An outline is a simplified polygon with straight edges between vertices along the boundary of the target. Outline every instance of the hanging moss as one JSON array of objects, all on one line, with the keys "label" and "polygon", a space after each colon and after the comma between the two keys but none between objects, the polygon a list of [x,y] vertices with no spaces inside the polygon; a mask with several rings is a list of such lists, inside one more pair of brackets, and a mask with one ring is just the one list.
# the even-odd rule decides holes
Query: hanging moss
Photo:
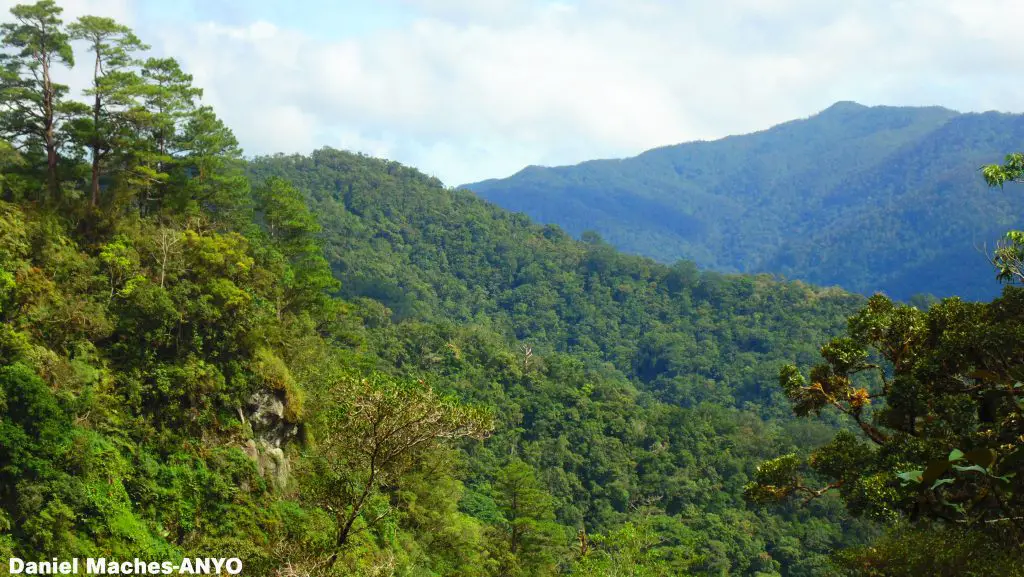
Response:
[{"label": "hanging moss", "polygon": [[270,389],[284,394],[285,418],[290,423],[300,422],[303,416],[305,394],[292,375],[285,362],[270,349],[266,347],[260,347],[255,351],[252,367],[257,382]]}]

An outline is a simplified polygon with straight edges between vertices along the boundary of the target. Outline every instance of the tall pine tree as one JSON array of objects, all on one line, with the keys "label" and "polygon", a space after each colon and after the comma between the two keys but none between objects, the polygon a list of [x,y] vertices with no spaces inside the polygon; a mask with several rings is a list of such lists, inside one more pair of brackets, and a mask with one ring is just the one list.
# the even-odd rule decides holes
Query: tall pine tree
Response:
[{"label": "tall pine tree", "polygon": [[19,148],[28,151],[40,150],[45,154],[47,191],[50,200],[57,200],[59,192],[58,159],[61,146],[59,135],[61,127],[71,108],[64,99],[68,87],[53,80],[53,67],[59,63],[73,67],[74,58],[68,35],[60,17],[63,10],[51,0],[41,0],[33,5],[17,5],[10,10],[16,21],[0,25],[0,45],[6,50],[2,56],[3,74],[0,90],[0,134]]},{"label": "tall pine tree", "polygon": [[128,112],[136,106],[141,79],[130,67],[136,63],[133,53],[147,48],[130,29],[109,18],[90,16],[83,16],[67,28],[72,40],[82,40],[87,42],[94,59],[92,85],[86,93],[93,98],[91,113],[79,123],[79,135],[90,151],[91,163],[90,206],[97,207],[100,200],[100,180],[103,162],[115,149],[120,141],[131,140]]}]

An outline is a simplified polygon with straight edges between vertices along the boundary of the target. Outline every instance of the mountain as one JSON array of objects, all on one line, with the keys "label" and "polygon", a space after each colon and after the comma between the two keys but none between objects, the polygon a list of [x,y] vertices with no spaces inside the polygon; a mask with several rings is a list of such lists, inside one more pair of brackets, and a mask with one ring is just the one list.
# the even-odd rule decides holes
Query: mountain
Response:
[{"label": "mountain", "polygon": [[669,262],[688,258],[704,268],[729,272],[765,272],[869,294],[879,290],[902,300],[919,293],[980,299],[992,297],[1000,290],[982,247],[993,245],[1007,229],[1023,223],[1024,197],[989,192],[977,171],[981,164],[998,161],[1024,139],[1024,116],[998,113],[962,114],[942,108],[870,107],[842,101],[809,118],[789,122],[752,134],[657,148],[628,159],[591,161],[574,166],[549,168],[529,167],[508,178],[464,185],[483,198],[542,222],[558,224],[575,236],[591,229],[622,250]]},{"label": "mountain", "polygon": [[[777,384],[781,365],[814,362],[819,344],[836,335],[865,299],[843,291],[770,278],[699,272],[691,262],[664,265],[541,225],[394,162],[336,151],[245,160],[237,141],[174,59],[127,56],[140,45],[126,26],[91,16],[65,27],[54,1],[13,8],[14,23],[0,25],[6,108],[0,112],[0,554],[13,574],[53,574],[59,561],[103,557],[105,573],[208,572],[206,559],[228,559],[227,572],[266,577],[410,575],[459,577],[646,574],[833,576],[832,551],[869,544],[883,527],[849,512],[834,493],[806,506],[761,504],[746,497],[760,464],[782,453],[802,458],[845,427],[833,414],[822,421],[796,419]],[[40,58],[71,62],[71,34],[90,38],[84,57],[97,76],[88,107],[61,89],[67,67],[38,67]]]},{"label": "mountain", "polygon": [[[0,551],[10,574],[59,574],[74,559],[89,558],[88,572],[108,574],[229,573],[268,577],[671,575],[814,577],[838,575],[1020,575],[1024,538],[1014,522],[1024,516],[1019,386],[1024,289],[1010,287],[990,304],[948,299],[927,310],[766,275],[723,274],[622,253],[592,235],[577,241],[556,225],[540,225],[395,162],[326,149],[308,155],[244,159],[237,141],[174,59],[127,57],[139,44],[129,29],[105,18],[85,17],[66,27],[54,1],[12,8],[16,23],[0,25],[7,107],[0,117]],[[89,67],[99,75],[88,107],[58,89],[67,68],[38,66],[41,57],[70,61],[69,35],[89,37]],[[985,173],[1024,182],[1019,163]]]},{"label": "mountain", "polygon": [[[325,251],[346,298],[372,298],[386,305],[397,323],[407,319],[485,324],[510,338],[552,350],[597,358],[665,396],[666,375],[691,375],[716,381],[738,405],[745,401],[766,402],[763,383],[775,380],[779,361],[797,356],[810,361],[818,355],[813,340],[839,332],[862,299],[841,290],[815,288],[801,282],[779,282],[769,277],[699,272],[691,262],[679,262],[671,266],[620,252],[602,241],[576,241],[557,227],[537,225],[524,216],[508,212],[465,191],[445,189],[438,180],[397,163],[325,148],[310,155],[257,158],[248,169],[256,183],[278,176],[304,192],[324,231]],[[687,351],[658,351],[657,339],[670,336]],[[672,396],[677,404],[696,405],[703,393],[693,392]]]},{"label": "mountain", "polygon": [[[788,358],[813,363],[818,345],[837,333],[864,299],[842,291],[752,276],[699,272],[691,262],[667,265],[619,252],[605,243],[576,241],[557,227],[539,225],[397,163],[324,148],[308,156],[275,156],[256,159],[248,169],[256,186],[279,177],[301,189],[323,229],[324,248],[345,299],[371,311],[360,324],[372,327],[366,344],[385,369],[411,375],[429,374],[464,400],[496,409],[496,436],[467,451],[464,506],[480,519],[488,519],[500,466],[514,453],[541,478],[554,506],[555,534],[575,535],[578,529],[601,535],[650,530],[643,518],[657,523],[656,533],[630,537],[663,541],[651,552],[668,574],[768,574],[830,575],[825,551],[854,544],[871,534],[871,525],[839,514],[826,501],[810,510],[771,511],[747,505],[741,492],[763,456],[789,451],[806,452],[838,426],[794,420],[777,384],[779,368]],[[520,560],[539,559],[540,551],[520,553]],[[576,553],[555,548],[564,559]],[[549,545],[567,542],[561,537],[547,540]]]}]

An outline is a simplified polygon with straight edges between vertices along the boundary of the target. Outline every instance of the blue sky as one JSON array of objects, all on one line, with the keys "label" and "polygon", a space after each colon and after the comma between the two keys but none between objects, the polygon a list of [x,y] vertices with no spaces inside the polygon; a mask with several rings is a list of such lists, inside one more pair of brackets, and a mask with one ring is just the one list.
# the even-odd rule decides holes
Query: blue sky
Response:
[{"label": "blue sky", "polygon": [[[112,16],[134,27],[156,54],[176,57],[205,91],[205,98],[232,127],[248,154],[307,152],[325,145],[396,159],[439,177],[450,185],[509,175],[530,164],[553,165],[632,155],[656,146],[760,130],[790,119],[809,116],[842,99],[873,105],[940,105],[963,111],[1022,111],[1024,96],[1024,53],[1019,46],[1018,22],[1024,21],[1024,2],[1015,0],[463,0],[59,0],[69,20],[85,13]],[[72,70],[67,83],[80,87],[88,71]],[[0,0],[4,12],[17,0]]]}]

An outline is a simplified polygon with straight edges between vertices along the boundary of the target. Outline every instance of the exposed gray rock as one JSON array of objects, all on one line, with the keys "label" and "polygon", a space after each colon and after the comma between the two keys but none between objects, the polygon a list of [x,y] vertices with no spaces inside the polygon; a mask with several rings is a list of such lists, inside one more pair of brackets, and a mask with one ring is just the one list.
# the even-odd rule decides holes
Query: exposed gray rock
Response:
[{"label": "exposed gray rock", "polygon": [[255,461],[259,461],[259,452],[255,441],[251,439],[248,440],[243,448],[243,450],[249,458]]},{"label": "exposed gray rock", "polygon": [[290,468],[289,463],[282,449],[274,447],[267,447],[265,451],[261,455],[258,465],[264,478],[268,479],[275,490],[281,490],[285,488],[289,479]]},{"label": "exposed gray rock", "polygon": [[242,417],[250,423],[254,438],[248,441],[242,449],[257,465],[260,475],[267,479],[276,490],[285,488],[289,480],[290,466],[283,450],[287,443],[299,436],[300,426],[285,419],[286,405],[282,394],[269,391],[258,391],[250,397]]},{"label": "exposed gray rock", "polygon": [[288,422],[285,418],[285,404],[282,393],[266,391],[258,391],[250,397],[247,406],[247,418],[257,439],[262,440],[274,447],[280,448],[299,434],[299,426]]}]

